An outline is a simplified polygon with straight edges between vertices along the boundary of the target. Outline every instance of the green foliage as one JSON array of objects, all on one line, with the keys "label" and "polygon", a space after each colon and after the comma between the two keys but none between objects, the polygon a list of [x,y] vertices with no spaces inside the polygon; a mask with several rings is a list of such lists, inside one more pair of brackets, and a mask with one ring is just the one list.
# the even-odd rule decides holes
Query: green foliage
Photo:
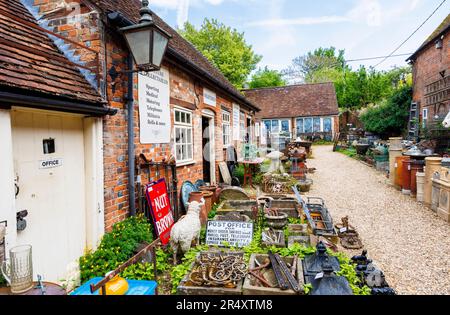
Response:
[{"label": "green foliage", "polygon": [[229,81],[238,88],[241,88],[262,57],[254,53],[251,45],[247,44],[244,38],[244,33],[239,33],[236,29],[232,29],[214,19],[205,19],[200,29],[196,29],[191,23],[186,23],[183,30],[179,30],[180,34],[189,41],[220,70]]},{"label": "green foliage", "polygon": [[[127,279],[140,280],[151,280],[155,279],[154,272],[154,268],[153,263],[149,263],[137,263],[130,266],[125,269],[121,274],[121,276]],[[156,265],[158,273],[164,272],[171,269],[172,266],[169,263],[170,254],[161,248],[156,248]]]},{"label": "green foliage", "polygon": [[276,70],[269,70],[267,66],[263,69],[260,68],[255,74],[254,73],[249,84],[250,88],[254,89],[257,88],[274,87],[285,86],[286,82],[283,78],[281,74],[281,73]]},{"label": "green foliage", "polygon": [[306,295],[308,295],[312,289],[312,284],[310,283],[308,283],[304,285],[304,291]]},{"label": "green foliage", "polygon": [[355,295],[370,295],[371,289],[365,285],[362,287],[362,280],[358,276],[355,269],[357,264],[353,264],[349,258],[345,254],[341,252],[336,253],[328,250],[328,254],[337,257],[340,264],[340,271],[336,272],[336,275],[343,276],[347,279],[352,290]]},{"label": "green foliage", "polygon": [[336,151],[346,155],[352,158],[359,156],[354,148],[346,148],[348,149],[342,148],[337,148]]},{"label": "green foliage", "polygon": [[217,208],[218,209],[220,204],[216,203],[212,206],[210,213],[208,214],[208,218],[211,219],[212,219],[216,216],[217,212]]},{"label": "green foliage", "polygon": [[314,141],[313,145],[332,145],[334,144],[333,141],[329,141],[324,139],[321,139]]},{"label": "green foliage", "polygon": [[171,277],[172,290],[171,293],[176,293],[178,285],[181,281],[186,275],[190,271],[192,263],[194,262],[198,254],[202,251],[208,250],[208,245],[200,245],[190,249],[184,256],[181,263],[177,266],[173,267],[170,273]]},{"label": "green foliage", "polygon": [[303,224],[305,223],[303,219],[301,218],[293,218],[289,217],[288,219],[288,223],[291,224]]},{"label": "green foliage", "polygon": [[0,287],[5,286],[6,286],[7,283],[5,278],[3,276],[1,272],[0,273]]},{"label": "green foliage", "polygon": [[384,102],[379,105],[367,108],[360,116],[360,118],[364,125],[365,130],[376,133],[384,137],[401,135],[407,126],[412,95],[411,87],[405,86],[393,92],[395,93]]},{"label": "green foliage", "polygon": [[134,252],[139,244],[143,242],[151,242],[153,238],[151,226],[143,215],[128,217],[127,219],[114,225],[112,231],[104,235],[97,250],[93,252],[92,251],[79,258],[81,277],[81,281],[84,282],[94,277],[102,277],[108,272],[113,270],[133,256]]}]

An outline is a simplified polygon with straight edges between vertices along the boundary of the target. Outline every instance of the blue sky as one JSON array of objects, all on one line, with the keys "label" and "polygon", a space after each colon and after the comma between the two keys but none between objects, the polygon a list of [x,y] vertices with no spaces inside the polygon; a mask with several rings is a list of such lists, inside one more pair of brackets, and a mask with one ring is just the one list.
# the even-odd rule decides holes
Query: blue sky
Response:
[{"label": "blue sky", "polygon": [[[151,0],[150,7],[173,27],[181,26],[185,20],[199,27],[204,18],[215,18],[245,34],[246,41],[252,45],[256,53],[264,56],[259,66],[280,70],[286,68],[296,56],[302,55],[320,46],[325,47],[333,46],[337,48],[346,50],[346,59],[355,59],[387,55],[412,33],[433,11],[443,0],[316,0],[312,1],[300,0]],[[414,52],[450,12],[450,1],[447,1],[434,15],[396,54]],[[376,69],[388,69],[396,65],[405,65],[405,57],[396,57],[387,60]],[[356,62],[349,63],[354,69],[361,63],[367,66],[374,65],[381,60]]]}]

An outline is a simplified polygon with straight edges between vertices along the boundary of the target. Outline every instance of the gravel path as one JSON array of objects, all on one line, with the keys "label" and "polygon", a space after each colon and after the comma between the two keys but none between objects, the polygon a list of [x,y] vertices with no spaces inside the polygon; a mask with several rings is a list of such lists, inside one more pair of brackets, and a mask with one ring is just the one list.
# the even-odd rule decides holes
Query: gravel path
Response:
[{"label": "gravel path", "polygon": [[[342,216],[349,215],[349,224],[354,226],[360,235],[369,256],[384,272],[388,283],[400,294],[450,294],[450,224],[442,220],[428,208],[417,203],[413,198],[403,195],[398,191],[388,185],[388,179],[376,170],[365,165],[340,153],[332,152],[332,146],[313,146],[313,159],[308,160],[308,167],[314,167],[318,170],[310,177],[315,181],[309,195],[324,198],[335,223],[340,222]],[[342,249],[350,256],[362,252]]]}]

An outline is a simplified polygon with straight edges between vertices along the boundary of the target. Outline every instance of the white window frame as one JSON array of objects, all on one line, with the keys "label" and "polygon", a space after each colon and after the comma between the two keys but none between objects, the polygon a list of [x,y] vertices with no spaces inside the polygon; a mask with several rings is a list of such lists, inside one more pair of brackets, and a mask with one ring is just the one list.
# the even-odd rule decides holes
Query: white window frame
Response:
[{"label": "white window frame", "polygon": [[240,140],[243,142],[245,142],[245,138],[247,133],[246,126],[246,117],[245,113],[241,111],[240,114],[239,124],[240,132]]},{"label": "white window frame", "polygon": [[[194,143],[193,136],[194,138],[193,131],[193,112],[188,110],[176,107],[174,110],[174,145],[176,161],[177,165],[184,164],[188,164],[194,161]],[[184,131],[186,135],[189,131],[191,136],[190,138],[190,142],[188,141],[177,143],[177,129],[181,133]],[[178,159],[178,148],[181,146],[186,146],[186,152],[185,150],[187,156],[181,156],[181,159]],[[181,122],[181,114],[185,114],[185,122]],[[191,155],[190,158],[187,154],[189,145],[191,149]],[[177,118],[177,112],[180,113],[180,121],[177,121],[176,116]],[[187,121],[188,114],[190,118],[190,122]],[[183,155],[183,152],[180,153]]]},{"label": "white window frame", "polygon": [[288,132],[291,133],[292,131],[292,124],[291,119],[287,118],[283,118],[279,119],[263,119],[262,123],[264,124],[266,121],[270,121],[270,130],[267,130],[267,131],[272,133],[272,121],[277,121],[278,123],[278,131],[277,133],[283,132],[282,129],[282,121],[288,121],[289,128]]},{"label": "white window frame", "polygon": [[[222,138],[223,142],[223,146],[224,148],[228,147],[231,143],[231,113],[227,111],[222,111],[222,131],[223,135]],[[228,117],[227,120],[224,118]],[[227,129],[227,133],[226,131],[225,129]]]},{"label": "white window frame", "polygon": [[[324,116],[322,117],[313,116],[309,117],[297,117],[295,118],[296,128],[295,127],[296,136],[300,135],[299,134],[298,127],[298,120],[303,120],[302,129],[303,130],[299,133],[302,134],[306,133],[305,132],[305,119],[312,119],[312,133],[317,132],[324,132],[324,119],[326,118],[330,118],[331,120],[331,131],[329,132],[333,133],[334,129],[333,124],[333,116]],[[320,118],[320,131],[314,131],[314,119],[318,119],[316,118]]]},{"label": "white window frame", "polygon": [[422,111],[422,128],[425,128],[428,120],[428,108],[423,108]]}]

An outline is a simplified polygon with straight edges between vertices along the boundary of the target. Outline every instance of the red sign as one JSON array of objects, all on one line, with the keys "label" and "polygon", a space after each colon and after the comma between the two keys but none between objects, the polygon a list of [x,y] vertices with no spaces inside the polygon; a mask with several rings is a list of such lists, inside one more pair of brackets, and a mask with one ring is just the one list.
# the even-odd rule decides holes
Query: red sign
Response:
[{"label": "red sign", "polygon": [[146,195],[148,204],[149,204],[152,216],[157,233],[161,240],[161,243],[164,245],[168,244],[170,237],[170,232],[172,227],[174,223],[174,219],[172,213],[170,203],[169,196],[167,192],[166,183],[164,178],[163,178],[155,182],[146,185]]}]

